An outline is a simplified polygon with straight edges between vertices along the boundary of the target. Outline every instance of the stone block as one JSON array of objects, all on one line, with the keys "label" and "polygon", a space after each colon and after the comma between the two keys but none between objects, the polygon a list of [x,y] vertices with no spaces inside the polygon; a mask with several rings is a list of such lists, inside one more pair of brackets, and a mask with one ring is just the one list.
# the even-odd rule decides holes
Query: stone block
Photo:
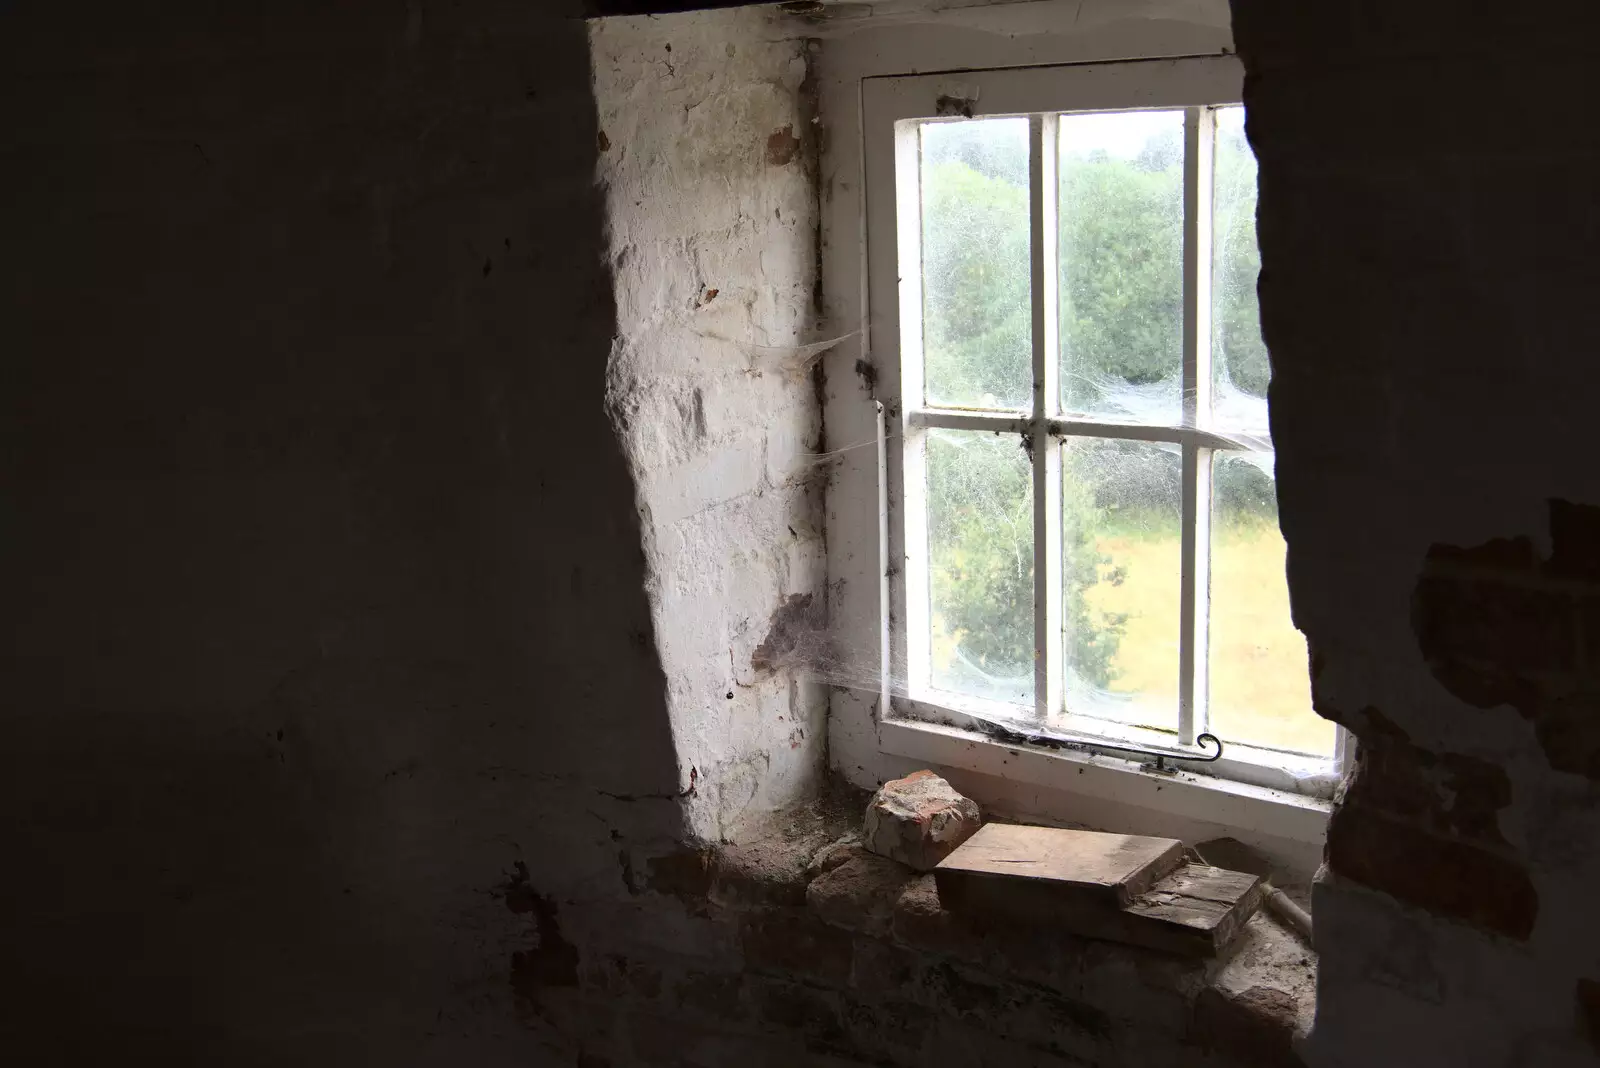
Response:
[{"label": "stone block", "polygon": [[1064,939],[1058,932],[1029,925],[988,923],[977,917],[958,917],[942,907],[934,877],[925,874],[909,882],[895,904],[892,933],[898,942],[920,952],[955,958],[996,972],[1054,987],[1060,984],[1059,951]]},{"label": "stone block", "polygon": [[711,897],[717,905],[738,907],[777,905],[804,905],[806,897],[808,853],[790,842],[780,839],[767,839],[744,845],[724,845],[716,852]]},{"label": "stone block", "polygon": [[827,923],[850,930],[882,936],[890,931],[897,900],[914,873],[900,863],[869,853],[861,853],[820,875],[812,881],[806,892],[806,903],[816,915]]},{"label": "stone block", "polygon": [[976,832],[981,824],[981,814],[976,803],[960,794],[943,779],[930,771],[923,770],[884,784],[869,803],[864,820],[864,839],[868,850],[923,871],[930,870]]}]

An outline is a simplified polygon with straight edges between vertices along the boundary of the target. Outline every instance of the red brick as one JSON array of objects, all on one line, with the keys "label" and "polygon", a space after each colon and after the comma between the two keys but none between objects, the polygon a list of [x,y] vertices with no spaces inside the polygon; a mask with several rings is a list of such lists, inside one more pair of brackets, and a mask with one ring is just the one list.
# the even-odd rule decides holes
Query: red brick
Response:
[{"label": "red brick", "polygon": [[1538,895],[1526,870],[1502,855],[1455,840],[1441,838],[1359,806],[1345,805],[1335,812],[1329,824],[1326,857],[1332,871],[1428,911],[1522,941],[1528,939],[1538,915]]},{"label": "red brick", "polygon": [[1569,592],[1528,582],[1470,578],[1424,570],[1413,596],[1413,625],[1420,647],[1434,673],[1464,699],[1480,705],[1514,702],[1526,687],[1548,677],[1573,673],[1577,666],[1577,606]]},{"label": "red brick", "polygon": [[1423,825],[1435,833],[1497,847],[1506,845],[1497,825],[1497,814],[1511,802],[1511,784],[1503,768],[1489,762],[1458,754],[1435,754],[1420,747],[1379,737],[1363,741],[1358,751],[1358,770],[1348,790],[1346,804],[1376,807],[1389,815]]}]

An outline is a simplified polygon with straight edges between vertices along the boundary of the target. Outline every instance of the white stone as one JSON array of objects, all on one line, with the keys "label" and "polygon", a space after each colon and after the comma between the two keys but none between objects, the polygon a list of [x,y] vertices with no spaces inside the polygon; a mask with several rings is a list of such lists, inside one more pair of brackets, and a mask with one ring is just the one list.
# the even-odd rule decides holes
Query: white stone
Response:
[{"label": "white stone", "polygon": [[930,870],[981,827],[981,813],[976,803],[958,792],[944,779],[930,771],[922,770],[884,784],[873,797],[867,808],[864,823],[864,843],[869,850],[923,871]]}]

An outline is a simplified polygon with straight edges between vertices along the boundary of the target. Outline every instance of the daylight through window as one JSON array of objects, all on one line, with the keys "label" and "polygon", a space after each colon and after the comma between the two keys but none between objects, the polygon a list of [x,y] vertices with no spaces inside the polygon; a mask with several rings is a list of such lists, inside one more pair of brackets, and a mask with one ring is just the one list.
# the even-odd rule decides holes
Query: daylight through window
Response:
[{"label": "daylight through window", "polygon": [[1266,397],[1269,368],[1257,315],[1256,170],[1238,105],[905,121],[896,124],[900,294],[905,659],[913,697],[932,705],[1083,737],[1187,746],[1208,732],[1270,764],[1275,755],[1332,758],[1335,727],[1311,711],[1305,643],[1290,621]]}]

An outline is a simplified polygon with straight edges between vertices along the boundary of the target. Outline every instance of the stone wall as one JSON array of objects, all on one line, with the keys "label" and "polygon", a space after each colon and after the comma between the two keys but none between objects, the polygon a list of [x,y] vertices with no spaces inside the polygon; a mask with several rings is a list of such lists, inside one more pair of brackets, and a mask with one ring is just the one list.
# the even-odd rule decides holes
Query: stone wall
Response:
[{"label": "stone wall", "polygon": [[1594,983],[1600,968],[1591,901],[1600,870],[1600,804],[1596,792],[1600,713],[1593,655],[1600,473],[1588,457],[1600,319],[1593,297],[1593,250],[1600,235],[1592,175],[1600,138],[1585,99],[1600,45],[1594,8],[1555,1],[1514,5],[1350,4],[1310,8],[1234,0],[1236,43],[1248,69],[1249,134],[1260,162],[1263,330],[1273,355],[1272,417],[1294,613],[1311,646],[1316,707],[1360,737],[1360,763],[1330,827],[1326,870],[1314,897],[1321,961],[1318,1019],[1307,1057],[1316,1065],[1594,1064]]}]

